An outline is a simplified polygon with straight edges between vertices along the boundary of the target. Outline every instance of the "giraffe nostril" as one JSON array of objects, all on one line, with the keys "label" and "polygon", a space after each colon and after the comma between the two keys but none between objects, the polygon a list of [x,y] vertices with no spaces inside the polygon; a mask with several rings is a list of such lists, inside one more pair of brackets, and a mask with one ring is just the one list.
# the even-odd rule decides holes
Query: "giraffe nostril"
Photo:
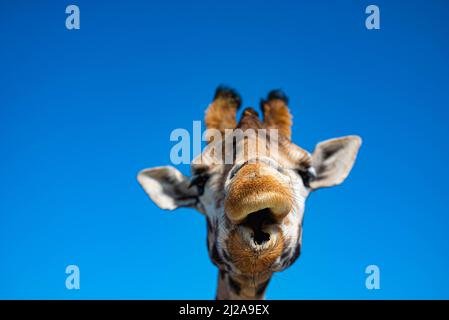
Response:
[{"label": "giraffe nostril", "polygon": [[253,238],[256,244],[260,245],[270,240],[270,234],[264,231],[264,227],[269,225],[276,224],[276,219],[274,215],[270,209],[266,208],[249,214],[240,224],[241,225],[248,227],[253,230]]},{"label": "giraffe nostril", "polygon": [[246,161],[242,163],[233,167],[229,175],[229,179],[235,178],[234,177],[241,168],[249,162],[247,161]]}]

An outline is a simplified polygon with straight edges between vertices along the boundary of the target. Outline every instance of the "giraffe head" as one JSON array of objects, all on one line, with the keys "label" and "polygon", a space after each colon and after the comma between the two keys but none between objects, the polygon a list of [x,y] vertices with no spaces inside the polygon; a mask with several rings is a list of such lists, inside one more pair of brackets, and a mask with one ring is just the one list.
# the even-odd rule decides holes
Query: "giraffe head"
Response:
[{"label": "giraffe head", "polygon": [[195,208],[206,216],[207,226],[207,246],[211,260],[220,270],[217,294],[218,299],[234,299],[239,298],[258,299],[263,298],[268,283],[273,273],[289,267],[300,255],[302,240],[302,224],[306,199],[311,192],[320,188],[341,184],[351,170],[362,140],[357,136],[348,136],[329,140],[319,143],[311,154],[291,141],[291,116],[287,106],[288,100],[284,93],[278,90],[270,92],[267,98],[261,102],[263,120],[254,109],[248,108],[243,111],[240,121],[236,122],[236,113],[241,103],[240,96],[232,89],[219,87],[205,117],[207,146],[199,157],[191,163],[191,178],[185,176],[172,166],[145,169],[138,174],[138,180],[151,199],[162,209],[172,210],[181,207]]}]

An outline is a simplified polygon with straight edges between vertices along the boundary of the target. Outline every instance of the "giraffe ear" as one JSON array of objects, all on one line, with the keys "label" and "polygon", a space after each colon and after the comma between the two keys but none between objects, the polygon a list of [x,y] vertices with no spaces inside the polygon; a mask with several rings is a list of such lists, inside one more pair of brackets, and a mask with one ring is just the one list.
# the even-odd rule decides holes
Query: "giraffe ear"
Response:
[{"label": "giraffe ear", "polygon": [[349,174],[352,168],[362,141],[360,137],[356,136],[345,136],[347,137],[336,138],[319,143],[316,147],[312,155],[312,166],[315,171],[315,177],[311,180],[310,185],[311,189],[316,189],[324,187],[328,187],[337,185],[343,182]]},{"label": "giraffe ear", "polygon": [[189,188],[190,180],[175,168],[170,166],[166,166],[164,167],[157,167],[143,170],[138,173],[137,179],[144,190],[154,203],[160,207],[161,209],[172,210],[182,207],[190,207],[197,208],[198,200],[198,192],[196,188]]}]

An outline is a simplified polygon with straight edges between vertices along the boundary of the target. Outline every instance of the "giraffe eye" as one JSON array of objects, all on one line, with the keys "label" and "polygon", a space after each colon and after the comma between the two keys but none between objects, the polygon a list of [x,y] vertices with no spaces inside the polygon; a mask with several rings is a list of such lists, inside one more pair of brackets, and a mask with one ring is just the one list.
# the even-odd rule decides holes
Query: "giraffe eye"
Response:
[{"label": "giraffe eye", "polygon": [[315,171],[313,167],[310,167],[306,169],[298,169],[297,172],[301,178],[305,187],[310,187],[310,183],[315,177]]},{"label": "giraffe eye", "polygon": [[193,177],[190,183],[189,188],[193,186],[196,186],[198,190],[199,195],[203,195],[204,192],[204,188],[206,184],[208,179],[209,179],[209,175],[205,173],[203,173]]}]

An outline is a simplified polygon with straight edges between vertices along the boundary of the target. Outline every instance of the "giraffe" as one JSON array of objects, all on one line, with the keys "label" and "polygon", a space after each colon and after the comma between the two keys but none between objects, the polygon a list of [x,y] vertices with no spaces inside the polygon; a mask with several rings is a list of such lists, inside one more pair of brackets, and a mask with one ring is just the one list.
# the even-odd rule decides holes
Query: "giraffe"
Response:
[{"label": "giraffe", "polygon": [[[253,108],[246,108],[237,123],[237,112],[241,105],[241,96],[233,89],[221,86],[216,89],[214,99],[205,112],[206,131],[213,133],[207,138],[208,143],[201,154],[190,164],[191,178],[186,176],[170,165],[141,170],[136,177],[146,193],[161,209],[172,210],[182,207],[194,208],[205,215],[207,228],[207,246],[210,259],[219,270],[217,289],[215,298],[220,300],[235,299],[264,299],[267,286],[274,273],[285,269],[292,265],[300,255],[302,243],[302,230],[305,202],[310,193],[320,188],[341,184],[351,171],[361,144],[361,138],[354,135],[331,139],[318,143],[311,154],[291,141],[292,118],[288,106],[288,97],[280,90],[270,91],[266,99],[261,100],[262,119]],[[263,131],[264,129],[277,134],[266,136],[245,133]],[[275,152],[269,152],[270,146],[276,146]],[[257,148],[250,148],[250,143],[254,143]]]}]

